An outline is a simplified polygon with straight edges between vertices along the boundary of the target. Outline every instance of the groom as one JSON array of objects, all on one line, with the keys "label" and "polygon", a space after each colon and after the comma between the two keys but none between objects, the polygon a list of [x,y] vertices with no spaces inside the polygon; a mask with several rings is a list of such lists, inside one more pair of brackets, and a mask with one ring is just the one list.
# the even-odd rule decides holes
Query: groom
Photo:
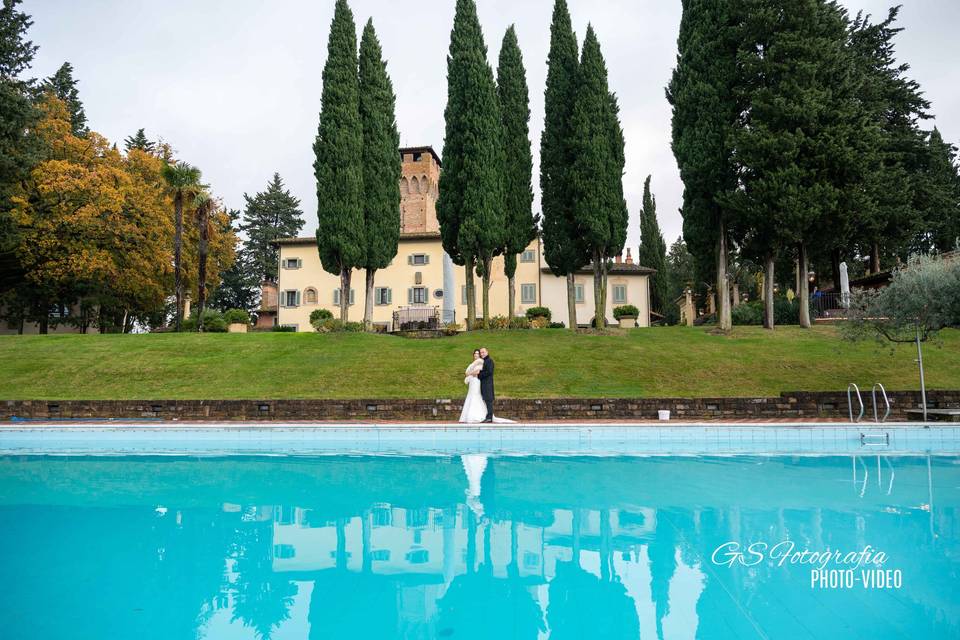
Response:
[{"label": "groom", "polygon": [[482,397],[487,409],[486,418],[482,421],[485,423],[492,423],[494,412],[494,362],[486,348],[482,347],[479,354],[484,361],[483,367],[477,377],[480,381],[481,398]]}]

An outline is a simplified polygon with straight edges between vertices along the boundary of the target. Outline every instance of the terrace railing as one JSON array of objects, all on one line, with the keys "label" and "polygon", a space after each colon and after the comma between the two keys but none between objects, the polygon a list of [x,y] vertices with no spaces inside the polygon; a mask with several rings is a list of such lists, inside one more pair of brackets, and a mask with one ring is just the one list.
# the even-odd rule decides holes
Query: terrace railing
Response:
[{"label": "terrace railing", "polygon": [[436,307],[416,306],[418,307],[406,307],[400,308],[393,313],[393,331],[435,331],[442,328],[440,309]]},{"label": "terrace railing", "polygon": [[843,294],[839,292],[818,292],[811,297],[811,308],[815,318],[846,318],[850,302],[849,294]]}]

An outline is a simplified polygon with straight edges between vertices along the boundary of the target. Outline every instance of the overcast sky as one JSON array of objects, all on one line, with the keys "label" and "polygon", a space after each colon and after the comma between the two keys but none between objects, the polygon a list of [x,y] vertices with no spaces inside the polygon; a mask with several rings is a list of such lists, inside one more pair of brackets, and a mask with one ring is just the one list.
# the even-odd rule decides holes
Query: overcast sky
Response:
[{"label": "overcast sky", "polygon": [[[205,179],[229,207],[242,208],[242,194],[261,190],[276,170],[303,204],[307,234],[316,229],[316,202],[312,147],[320,110],[321,76],[334,0],[26,0],[21,7],[35,19],[29,37],[40,47],[31,76],[50,76],[66,59],[72,63],[91,128],[118,142],[141,127],[172,144],[179,157],[202,168]],[[581,44],[589,21],[596,29],[609,70],[610,87],[618,94],[626,143],[625,193],[631,216],[628,247],[639,242],[639,212],[644,176],[652,174],[660,221],[668,245],[681,233],[681,184],[670,146],[670,110],[663,94],[674,64],[681,0],[567,0]],[[374,19],[397,97],[397,119],[403,145],[431,145],[442,154],[446,89],[446,57],[455,1],[398,2],[394,0],[351,0],[359,31],[369,16]],[[911,75],[920,82],[932,104],[935,121],[947,140],[960,143],[960,67],[956,51],[956,31],[960,21],[960,0],[903,0],[900,24],[907,29],[897,39],[897,58],[912,65]],[[537,172],[552,0],[477,0],[490,62],[494,70],[504,30],[515,23],[530,84],[535,193],[539,192]],[[891,2],[872,0],[846,0],[851,13],[861,9],[882,18]]]}]

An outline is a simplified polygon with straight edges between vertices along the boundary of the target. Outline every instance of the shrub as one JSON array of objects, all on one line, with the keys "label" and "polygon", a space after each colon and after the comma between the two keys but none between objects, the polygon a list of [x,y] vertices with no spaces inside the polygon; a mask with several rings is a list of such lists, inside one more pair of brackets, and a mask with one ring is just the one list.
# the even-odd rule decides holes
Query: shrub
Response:
[{"label": "shrub", "polygon": [[639,311],[636,306],[627,304],[629,305],[616,306],[613,310],[614,319],[619,320],[624,317],[628,317],[639,318]]},{"label": "shrub", "polygon": [[[204,332],[216,333],[221,332],[227,332],[227,324],[222,313],[213,309],[205,309],[203,315]],[[191,314],[191,316],[182,322],[182,331],[187,332],[197,331],[197,318],[195,314]]]},{"label": "shrub", "polygon": [[564,323],[562,322],[551,322],[548,324],[548,328],[553,329],[562,329],[566,328]]},{"label": "shrub", "polygon": [[275,325],[271,327],[270,331],[275,332],[296,332],[296,328],[291,326],[279,325]]},{"label": "shrub", "polygon": [[326,321],[334,319],[332,312],[326,309],[320,308],[311,312],[309,319],[311,325],[319,331],[319,325]]},{"label": "shrub", "polygon": [[486,328],[492,330],[504,330],[510,328],[510,319],[505,316],[500,315],[492,317],[488,320]]},{"label": "shrub", "polygon": [[338,319],[329,318],[329,319],[321,320],[314,324],[316,331],[322,333],[326,333],[339,332],[343,330],[343,323]]},{"label": "shrub", "polygon": [[242,324],[250,324],[251,318],[250,313],[243,309],[232,308],[223,313],[223,319],[228,325],[237,323]]},{"label": "shrub", "polygon": [[532,307],[526,310],[526,317],[531,320],[538,317],[544,317],[548,322],[551,320],[552,316],[550,309],[542,306],[538,306],[536,307]]},{"label": "shrub", "polygon": [[443,330],[444,335],[450,336],[455,335],[460,332],[461,328],[462,328],[460,324],[455,322],[449,322],[444,325]]},{"label": "shrub", "polygon": [[523,317],[514,317],[510,319],[509,324],[510,329],[530,329],[532,324],[530,319]]},{"label": "shrub", "polygon": [[542,329],[546,328],[551,324],[548,319],[542,316],[538,316],[530,320],[530,327],[534,329]]},{"label": "shrub", "polygon": [[763,320],[763,313],[762,304],[755,301],[741,304],[732,309],[731,314],[733,324],[738,326],[755,325],[761,325]]},{"label": "shrub", "polygon": [[345,332],[362,332],[365,330],[362,322],[355,322],[351,321],[343,324],[342,329]]}]

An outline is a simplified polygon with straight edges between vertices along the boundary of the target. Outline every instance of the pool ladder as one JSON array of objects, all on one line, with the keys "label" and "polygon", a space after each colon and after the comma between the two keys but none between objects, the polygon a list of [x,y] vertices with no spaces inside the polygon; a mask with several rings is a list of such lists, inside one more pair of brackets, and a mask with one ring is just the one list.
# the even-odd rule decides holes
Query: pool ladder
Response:
[{"label": "pool ladder", "polygon": [[[883,424],[892,412],[888,396],[883,385],[878,382],[873,385],[871,392],[871,398],[875,424]],[[849,417],[852,423],[859,423],[865,413],[865,406],[858,386],[854,383],[849,383],[847,392]],[[890,442],[889,432],[877,433],[866,433],[860,432],[860,446],[889,446]],[[879,389],[886,408],[881,418],[878,412],[877,391]],[[853,413],[853,395],[855,391],[859,406],[859,413],[855,419]]]}]

